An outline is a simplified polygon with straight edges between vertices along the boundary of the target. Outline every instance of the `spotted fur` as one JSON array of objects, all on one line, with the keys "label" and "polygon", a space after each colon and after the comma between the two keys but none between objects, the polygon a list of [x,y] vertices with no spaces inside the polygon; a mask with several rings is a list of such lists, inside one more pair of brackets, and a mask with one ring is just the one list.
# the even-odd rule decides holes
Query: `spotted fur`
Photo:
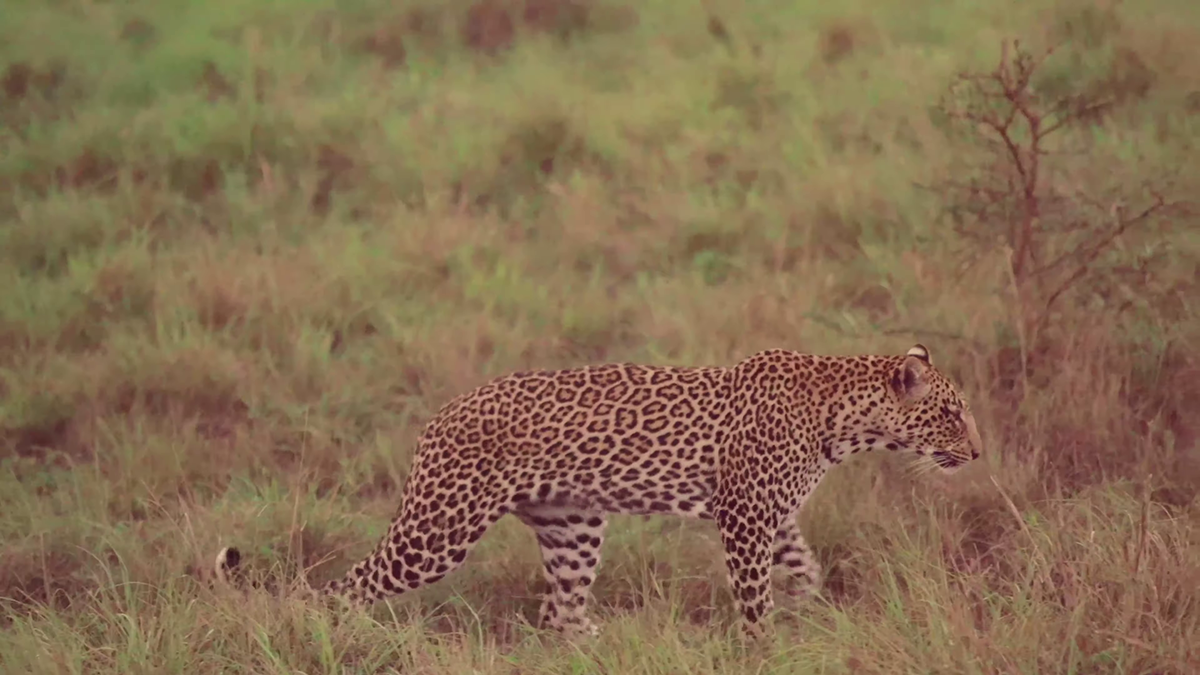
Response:
[{"label": "spotted fur", "polygon": [[[917,344],[903,356],[820,356],[781,350],[762,351],[730,367],[673,367],[621,364],[511,374],[491,381],[448,402],[428,424],[422,436],[398,514],[373,552],[320,592],[364,604],[433,583],[460,566],[491,524],[510,513],[532,528],[541,547],[547,589],[539,612],[543,625],[568,633],[597,633],[585,610],[599,562],[608,514],[672,514],[717,522],[735,605],[750,635],[760,635],[760,622],[772,609],[771,569],[780,567],[802,593],[815,591],[821,583],[821,569],[797,527],[795,516],[829,468],[860,452],[876,449],[914,453],[950,473],[980,455],[982,445],[971,410],[954,385],[933,367],[928,349]],[[216,558],[217,577],[231,581],[241,558],[236,548],[225,548]]]}]

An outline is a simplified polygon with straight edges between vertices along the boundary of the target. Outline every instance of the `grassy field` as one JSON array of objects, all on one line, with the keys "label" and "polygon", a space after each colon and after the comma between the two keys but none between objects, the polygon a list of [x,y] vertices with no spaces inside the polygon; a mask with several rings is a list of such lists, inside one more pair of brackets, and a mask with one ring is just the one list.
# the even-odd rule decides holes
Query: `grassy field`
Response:
[{"label": "grassy field", "polygon": [[[839,6],[777,0],[593,0],[300,0],[121,2],[9,0],[0,4],[0,665],[4,673],[1145,673],[1200,673],[1200,212],[1179,202],[1200,193],[1200,2],[1169,0],[1140,3],[851,0]],[[835,354],[903,351],[919,340],[971,397],[987,450],[980,462],[956,476],[916,475],[901,457],[867,456],[837,469],[815,494],[801,520],[829,575],[822,598],[779,611],[769,645],[739,646],[714,525],[666,518],[614,518],[592,602],[603,635],[575,644],[533,627],[543,584],[533,534],[512,518],[490,531],[461,572],[367,612],[331,613],[282,594],[237,595],[208,584],[208,564],[221,545],[239,545],[257,565],[323,582],[369,551],[389,523],[421,425],[450,397],[509,370],[613,361],[726,365],[768,346]],[[959,93],[940,103],[958,73],[994,73],[1005,38],[1059,50],[1034,72],[1037,91],[1074,106],[1041,155],[1014,155],[985,122],[962,123]],[[975,177],[994,188],[956,191],[948,181]],[[1135,219],[1156,193],[1167,206]],[[1020,181],[1036,181],[1035,204]]]}]

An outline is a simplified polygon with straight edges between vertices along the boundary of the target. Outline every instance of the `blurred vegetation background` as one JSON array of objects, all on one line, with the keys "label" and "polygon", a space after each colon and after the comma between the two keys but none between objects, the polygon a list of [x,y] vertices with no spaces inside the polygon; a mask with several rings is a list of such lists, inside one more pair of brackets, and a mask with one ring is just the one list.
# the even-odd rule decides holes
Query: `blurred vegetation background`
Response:
[{"label": "blurred vegetation background", "polygon": [[[1192,2],[852,0],[838,5],[774,0],[460,0],[8,1],[0,5],[0,662],[3,672],[806,673],[1190,673],[1200,671],[1200,366],[1198,352],[1200,140],[1200,5]],[[207,565],[220,546],[236,544],[286,578],[329,579],[370,549],[389,523],[421,425],[450,397],[510,370],[614,361],[727,365],[768,346],[824,353],[901,353],[917,340],[969,395],[988,449],[979,465],[950,478],[911,475],[901,457],[864,457],[833,473],[810,502],[801,523],[829,573],[823,598],[781,611],[773,644],[758,653],[737,648],[715,527],[667,518],[616,518],[593,595],[601,637],[575,646],[533,627],[543,581],[533,534],[509,518],[490,531],[465,568],[437,585],[345,617],[262,592],[247,600],[206,585]]]}]

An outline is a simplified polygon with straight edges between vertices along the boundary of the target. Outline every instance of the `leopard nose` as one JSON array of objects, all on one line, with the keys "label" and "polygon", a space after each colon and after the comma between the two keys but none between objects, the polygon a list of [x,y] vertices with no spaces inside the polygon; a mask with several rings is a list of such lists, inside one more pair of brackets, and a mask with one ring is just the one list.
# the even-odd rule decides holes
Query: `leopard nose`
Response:
[{"label": "leopard nose", "polygon": [[982,441],[973,416],[967,416],[966,421],[968,434],[968,438],[971,449],[971,456],[973,460],[980,458],[982,447]]}]

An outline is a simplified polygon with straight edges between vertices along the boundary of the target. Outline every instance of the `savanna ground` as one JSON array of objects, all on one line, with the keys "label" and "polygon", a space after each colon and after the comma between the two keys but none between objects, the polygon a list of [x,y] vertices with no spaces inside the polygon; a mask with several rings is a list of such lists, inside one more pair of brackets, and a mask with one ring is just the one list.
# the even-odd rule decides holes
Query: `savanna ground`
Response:
[{"label": "savanna ground", "polygon": [[[2,672],[786,673],[1183,673],[1200,671],[1200,393],[1197,210],[1185,200],[1199,194],[1200,4],[1179,0],[1112,5],[1081,0],[849,2],[602,0],[127,2],[9,0],[0,11],[0,667]],[[208,564],[221,545],[235,544],[283,578],[329,579],[371,548],[390,520],[420,426],[450,397],[505,371],[616,360],[726,365],[767,346],[830,353],[901,352],[921,340],[970,396],[986,442],[985,458],[953,478],[913,473],[902,457],[866,456],[832,473],[801,518],[828,574],[823,598],[780,612],[765,650],[738,646],[715,527],[672,519],[615,518],[593,600],[602,636],[573,644],[532,627],[543,583],[532,533],[510,518],[489,532],[463,569],[435,585],[362,613],[335,614],[268,591],[244,597],[208,585]],[[1048,60],[1028,67],[1001,47],[1009,37]]]}]

